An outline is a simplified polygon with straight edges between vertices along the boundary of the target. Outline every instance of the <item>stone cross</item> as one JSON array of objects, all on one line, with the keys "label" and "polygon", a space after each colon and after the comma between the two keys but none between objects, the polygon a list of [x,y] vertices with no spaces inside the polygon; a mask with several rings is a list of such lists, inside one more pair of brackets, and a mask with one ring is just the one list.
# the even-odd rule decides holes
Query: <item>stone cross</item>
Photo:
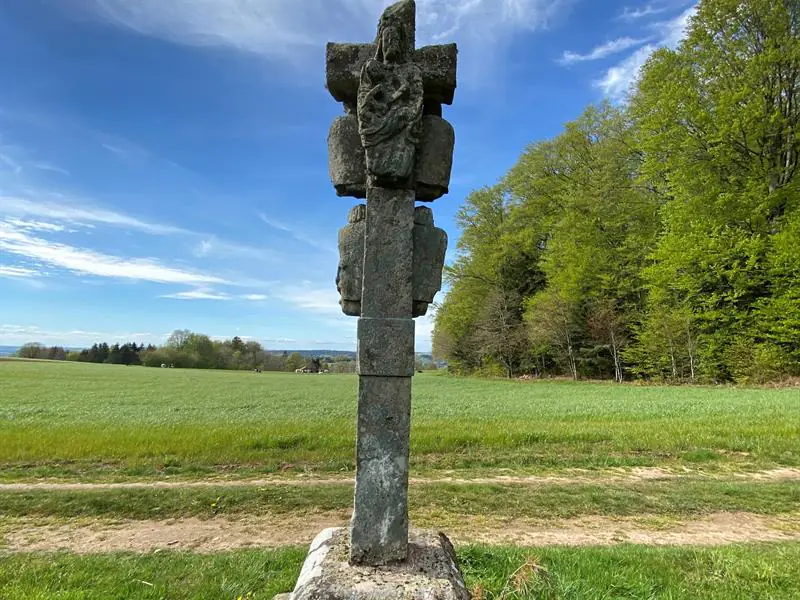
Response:
[{"label": "stone cross", "polygon": [[374,44],[327,44],[327,87],[334,99],[344,104],[346,114],[334,120],[329,137],[329,171],[338,195],[367,199],[350,211],[349,222],[339,235],[340,261],[337,282],[342,309],[348,315],[359,316],[357,364],[359,379],[356,488],[350,532],[350,563],[356,565],[378,566],[405,560],[408,553],[408,470],[411,403],[411,381],[415,365],[413,318],[424,315],[440,287],[447,240],[445,232],[434,227],[431,209],[414,205],[416,201],[431,202],[448,192],[454,144],[453,127],[442,118],[442,104],[451,104],[456,86],[456,44],[415,48],[415,0],[403,0],[387,8],[380,20]]}]

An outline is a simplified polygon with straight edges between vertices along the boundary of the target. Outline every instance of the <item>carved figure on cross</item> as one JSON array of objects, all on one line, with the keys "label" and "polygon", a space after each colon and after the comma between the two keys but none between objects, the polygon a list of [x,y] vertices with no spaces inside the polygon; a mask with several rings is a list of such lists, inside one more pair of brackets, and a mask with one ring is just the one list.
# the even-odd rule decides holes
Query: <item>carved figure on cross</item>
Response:
[{"label": "carved figure on cross", "polygon": [[441,105],[452,103],[456,82],[456,45],[415,48],[415,0],[403,0],[387,8],[380,20],[374,44],[329,44],[327,48],[327,87],[334,98],[344,104],[345,113],[334,121],[328,139],[330,176],[338,195],[366,198],[367,202],[353,208],[339,236],[340,260],[336,281],[344,313],[359,317],[357,364],[359,387],[354,511],[350,529],[350,563],[377,566],[407,559],[408,549],[408,469],[411,404],[411,384],[415,363],[413,318],[424,315],[440,288],[448,236],[434,225],[432,210],[415,203],[435,200],[448,192],[455,138],[452,126],[443,119]]},{"label": "carved figure on cross", "polygon": [[[366,197],[368,171],[377,177],[372,183],[379,187],[415,189],[417,200],[429,203],[448,193],[455,140],[453,128],[442,116],[442,104],[452,104],[456,87],[457,44],[435,45],[415,49],[415,2],[406,0],[388,8],[380,20],[376,42],[368,44],[328,43],[326,54],[326,73],[327,87],[333,98],[344,104],[346,114],[334,122],[329,137],[329,167],[331,179],[339,196]],[[400,173],[386,173],[380,162],[388,153],[382,148],[373,153],[368,150],[394,137],[392,150],[399,150],[404,157],[409,147],[414,147],[413,174],[392,179]],[[394,76],[396,89],[385,79],[390,71]],[[379,93],[383,99],[374,100]]]}]

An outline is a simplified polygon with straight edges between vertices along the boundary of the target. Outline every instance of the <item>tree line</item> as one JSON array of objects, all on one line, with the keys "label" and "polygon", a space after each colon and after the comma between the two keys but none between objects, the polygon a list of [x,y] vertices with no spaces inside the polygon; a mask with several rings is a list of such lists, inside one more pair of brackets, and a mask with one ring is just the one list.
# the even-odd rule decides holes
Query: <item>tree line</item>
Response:
[{"label": "tree line", "polygon": [[19,358],[49,360],[134,365],[142,364],[141,357],[143,353],[157,350],[155,345],[147,345],[134,343],[116,344],[111,345],[104,343],[95,343],[91,348],[80,350],[69,350],[62,346],[48,346],[38,343],[28,343],[23,345],[14,355]]},{"label": "tree line", "polygon": [[142,365],[148,367],[162,367],[237,370],[287,371],[292,372],[298,369],[308,369],[314,372],[324,370],[341,373],[355,372],[355,361],[348,356],[306,358],[298,352],[272,352],[265,350],[259,342],[251,340],[245,341],[237,336],[222,341],[212,340],[209,336],[185,330],[175,330],[162,346],[132,343],[120,344],[97,343],[84,350],[68,350],[60,346],[47,346],[36,343],[24,344],[15,355],[20,358],[131,365]]},{"label": "tree line", "polygon": [[649,59],[624,106],[592,105],[553,139],[533,143],[498,184],[472,192],[456,215],[462,234],[455,263],[446,270],[450,290],[435,314],[434,352],[458,372],[516,375],[524,373],[622,380],[636,378],[676,382],[762,382],[800,374],[800,192],[796,175],[800,148],[800,3],[796,0],[701,0],[684,41],[676,50],[660,49]]}]

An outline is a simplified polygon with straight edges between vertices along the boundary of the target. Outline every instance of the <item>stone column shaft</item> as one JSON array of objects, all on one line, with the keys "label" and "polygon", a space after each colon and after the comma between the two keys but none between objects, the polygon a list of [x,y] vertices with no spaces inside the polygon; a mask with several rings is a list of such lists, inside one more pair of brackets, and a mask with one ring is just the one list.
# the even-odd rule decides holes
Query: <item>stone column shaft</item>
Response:
[{"label": "stone column shaft", "polygon": [[369,188],[367,194],[367,209],[362,304],[362,316],[358,325],[358,362],[359,384],[356,481],[354,510],[351,526],[351,542],[350,559],[352,563],[376,566],[407,559],[408,548],[408,467],[411,402],[411,380],[414,370],[414,322],[412,318],[412,284],[413,238],[415,196],[413,191]]}]

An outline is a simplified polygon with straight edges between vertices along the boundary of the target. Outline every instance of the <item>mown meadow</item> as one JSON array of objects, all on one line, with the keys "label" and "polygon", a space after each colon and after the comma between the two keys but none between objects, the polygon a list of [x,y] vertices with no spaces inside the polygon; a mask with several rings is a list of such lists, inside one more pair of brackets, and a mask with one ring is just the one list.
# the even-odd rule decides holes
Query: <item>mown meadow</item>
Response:
[{"label": "mown meadow", "polygon": [[[460,550],[459,557],[466,580],[476,600],[491,598],[553,600],[561,599],[590,600],[623,599],[715,600],[746,599],[795,600],[800,576],[800,545],[741,545],[709,549],[627,547],[607,548],[554,548],[536,549],[467,547]],[[169,553],[139,556],[129,554],[84,556],[61,554],[46,556],[17,556],[0,562],[0,586],[4,600],[42,600],[52,598],[71,600],[163,600],[268,599],[294,585],[305,553],[305,548],[273,551],[242,551],[212,555]]]},{"label": "mown meadow", "polygon": [[[302,471],[341,472],[353,469],[357,378],[352,375],[312,375],[161,369],[90,364],[0,361],[0,477],[8,481],[40,476],[91,479],[247,474]],[[800,392],[796,389],[745,389],[729,387],[652,387],[595,383],[491,381],[426,374],[415,377],[412,429],[412,468],[418,472],[453,469],[477,472],[501,468],[535,473],[567,468],[651,467],[753,470],[800,464]]]},{"label": "mown meadow", "polygon": [[[457,552],[476,600],[533,598],[788,599],[800,596],[800,390],[718,387],[663,387],[553,381],[531,382],[458,378],[428,373],[415,377],[410,508],[413,523],[462,535],[474,529],[486,537],[518,528],[601,527],[673,532],[726,514],[728,523],[761,522],[772,540],[710,546],[657,546],[627,543],[624,535],[611,545],[515,547],[502,540],[459,544]],[[290,529],[305,520],[346,519],[351,505],[357,377],[350,375],[309,375],[166,369],[73,363],[0,360],[0,599],[191,598],[266,599],[291,588],[306,551],[304,543],[274,548],[242,548],[198,551],[173,545],[150,552],[17,550],[8,540],[22,532],[33,540],[56,528],[68,528],[80,547],[81,532],[98,528],[113,531],[128,524],[195,523],[282,523]]]}]

